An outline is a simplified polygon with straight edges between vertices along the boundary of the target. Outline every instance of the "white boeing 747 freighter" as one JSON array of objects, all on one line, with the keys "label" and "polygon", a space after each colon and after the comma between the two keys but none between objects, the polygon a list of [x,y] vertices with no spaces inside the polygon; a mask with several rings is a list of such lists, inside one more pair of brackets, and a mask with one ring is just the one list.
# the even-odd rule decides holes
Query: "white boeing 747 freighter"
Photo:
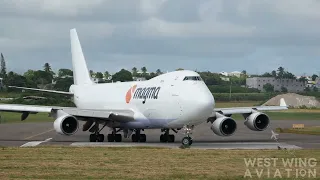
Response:
[{"label": "white boeing 747 freighter", "polygon": [[25,120],[30,113],[46,112],[55,119],[53,126],[56,132],[65,135],[74,135],[79,128],[79,121],[85,121],[82,130],[92,132],[89,138],[90,142],[103,142],[105,138],[100,132],[106,126],[112,129],[106,138],[108,142],[122,142],[122,132],[125,139],[131,136],[132,142],[146,142],[146,135],[140,132],[141,130],[148,129],[161,129],[160,142],[175,142],[175,136],[169,133],[169,130],[176,132],[180,130],[184,131],[186,135],[182,140],[182,145],[191,145],[192,141],[191,134],[194,127],[204,122],[208,122],[212,131],[219,136],[229,136],[233,135],[237,128],[235,120],[231,118],[231,114],[242,114],[245,120],[245,124],[250,130],[257,131],[264,131],[269,125],[270,121],[267,115],[258,111],[279,110],[284,110],[288,108],[283,99],[280,100],[280,106],[269,106],[226,108],[215,108],[215,102],[212,94],[197,72],[185,70],[170,72],[163,74],[146,81],[121,82],[113,83],[103,83],[99,84],[95,83],[91,80],[76,29],[71,29],[70,34],[74,84],[70,88],[68,92],[21,87],[14,87],[17,88],[69,95],[73,97],[76,107],[65,107],[7,104],[0,104],[0,111],[4,111],[22,113],[21,120]]}]

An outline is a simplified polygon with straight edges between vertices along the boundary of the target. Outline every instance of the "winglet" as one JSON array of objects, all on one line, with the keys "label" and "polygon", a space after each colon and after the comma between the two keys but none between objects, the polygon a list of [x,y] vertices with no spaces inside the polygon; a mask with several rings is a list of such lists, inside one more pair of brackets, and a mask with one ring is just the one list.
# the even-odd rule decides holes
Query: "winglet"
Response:
[{"label": "winglet", "polygon": [[281,97],[280,102],[280,106],[285,107],[287,107],[287,105],[283,97],[282,99]]}]

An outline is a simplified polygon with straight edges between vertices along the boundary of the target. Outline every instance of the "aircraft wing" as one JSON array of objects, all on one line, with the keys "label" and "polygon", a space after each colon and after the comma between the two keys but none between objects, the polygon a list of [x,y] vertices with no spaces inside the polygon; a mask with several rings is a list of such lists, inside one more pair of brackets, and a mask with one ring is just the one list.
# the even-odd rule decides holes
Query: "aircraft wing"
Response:
[{"label": "aircraft wing", "polygon": [[256,111],[270,111],[285,110],[289,108],[282,97],[280,100],[280,106],[265,106],[247,107],[243,107],[225,108],[215,108],[213,114],[214,114],[217,112],[224,115],[241,114],[245,114],[252,113]]},{"label": "aircraft wing", "polygon": [[35,114],[39,112],[50,113],[55,113],[59,110],[61,110],[66,113],[76,117],[87,118],[98,118],[98,119],[107,121],[110,120],[114,121],[123,122],[133,121],[134,119],[134,111],[128,109],[128,110],[111,109],[99,110],[85,109],[81,109],[74,107],[69,107],[47,106],[28,105],[14,104],[0,104],[0,111],[22,113],[21,120],[25,120],[28,116],[30,114]]}]

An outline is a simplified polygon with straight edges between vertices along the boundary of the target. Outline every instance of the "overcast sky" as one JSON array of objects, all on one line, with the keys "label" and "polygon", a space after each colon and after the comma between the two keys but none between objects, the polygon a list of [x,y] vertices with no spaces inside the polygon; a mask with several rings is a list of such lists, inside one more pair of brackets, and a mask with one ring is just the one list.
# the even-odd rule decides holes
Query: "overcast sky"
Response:
[{"label": "overcast sky", "polygon": [[173,0],[0,0],[0,50],[6,58],[8,70],[16,71],[20,73],[30,69],[42,69],[43,63],[49,62],[54,70],[61,68],[71,68],[71,62],[69,32],[70,28],[76,28],[78,33],[89,68],[95,71],[104,71],[115,72],[123,68],[141,67],[146,66],[149,71],[154,71],[159,68],[164,71],[171,71],[177,68],[183,68],[192,70],[217,72],[224,71],[238,71],[245,70],[249,73],[261,73],[275,69],[282,66],[297,75],[319,73],[320,69],[320,0]]}]

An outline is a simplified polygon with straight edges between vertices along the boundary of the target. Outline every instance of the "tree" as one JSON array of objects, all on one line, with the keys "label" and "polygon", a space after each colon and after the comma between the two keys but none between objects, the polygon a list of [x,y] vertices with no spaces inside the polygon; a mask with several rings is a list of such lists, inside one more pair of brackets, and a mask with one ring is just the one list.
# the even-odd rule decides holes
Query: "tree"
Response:
[{"label": "tree", "polygon": [[101,78],[103,78],[103,74],[100,72],[96,72],[95,74],[95,78],[103,79]]},{"label": "tree", "polygon": [[282,86],[281,88],[281,92],[285,92],[284,93],[288,92],[287,88]]},{"label": "tree", "polygon": [[136,67],[133,67],[132,70],[132,74],[133,76],[137,76],[137,73],[138,71]]},{"label": "tree", "polygon": [[73,71],[69,69],[59,69],[58,72],[58,77],[63,78],[61,77],[66,77],[73,76]]},{"label": "tree", "polygon": [[92,76],[93,78],[94,74],[93,70],[90,70],[89,72],[91,78]]},{"label": "tree", "polygon": [[161,70],[159,69],[156,70],[156,75],[158,75],[162,74]]},{"label": "tree", "polygon": [[49,63],[45,63],[44,66],[44,71],[47,72],[51,72],[52,71],[51,67]]},{"label": "tree", "polygon": [[278,78],[282,79],[284,75],[285,71],[283,67],[279,67],[278,70],[278,74],[277,78]]},{"label": "tree", "polygon": [[246,70],[242,70],[241,75],[241,77],[247,78],[247,71]]},{"label": "tree", "polygon": [[277,76],[277,73],[274,69],[271,74],[273,75],[271,76],[276,78]]},{"label": "tree", "polygon": [[206,84],[207,85],[220,85],[224,83],[224,82],[220,77],[220,75],[216,73],[212,73],[208,71],[209,72],[199,72],[199,74],[203,80]]},{"label": "tree", "polygon": [[25,77],[13,72],[14,71],[10,71],[8,74],[6,80],[5,78],[5,83],[6,85],[15,86],[21,86],[25,87],[26,85],[27,80],[26,79]]},{"label": "tree", "polygon": [[264,85],[263,84],[263,89],[267,92],[274,92],[274,86],[269,83],[268,83]]},{"label": "tree", "polygon": [[299,78],[299,81],[304,83],[308,81],[306,77],[303,76]]},{"label": "tree", "polygon": [[112,78],[114,82],[120,81],[123,82],[129,81],[133,81],[132,74],[131,72],[124,69],[121,69],[121,70],[113,75]]},{"label": "tree", "polygon": [[182,68],[178,68],[178,69],[175,70],[177,71],[185,70]]},{"label": "tree", "polygon": [[305,90],[306,92],[310,92],[312,90],[308,87],[306,87]]},{"label": "tree", "polygon": [[110,77],[110,73],[107,71],[105,71],[104,74],[105,79],[108,79]]},{"label": "tree", "polygon": [[271,74],[268,72],[267,72],[262,75],[260,76],[263,77],[273,77],[272,74]]},{"label": "tree", "polygon": [[290,79],[296,79],[296,76],[293,74],[287,71],[286,71],[283,76],[283,78]]},{"label": "tree", "polygon": [[313,74],[312,77],[312,81],[315,81],[318,76],[319,75]]},{"label": "tree", "polygon": [[1,78],[5,78],[7,73],[6,72],[6,63],[3,55],[1,52],[1,61],[0,74]]},{"label": "tree", "polygon": [[54,83],[54,88],[55,90],[64,91],[69,91],[70,86],[74,83],[73,80],[73,78],[72,77],[64,76],[63,77],[63,78],[58,77],[55,84]]},{"label": "tree", "polygon": [[142,67],[141,70],[143,74],[146,74],[147,70],[147,68],[146,67]]}]

